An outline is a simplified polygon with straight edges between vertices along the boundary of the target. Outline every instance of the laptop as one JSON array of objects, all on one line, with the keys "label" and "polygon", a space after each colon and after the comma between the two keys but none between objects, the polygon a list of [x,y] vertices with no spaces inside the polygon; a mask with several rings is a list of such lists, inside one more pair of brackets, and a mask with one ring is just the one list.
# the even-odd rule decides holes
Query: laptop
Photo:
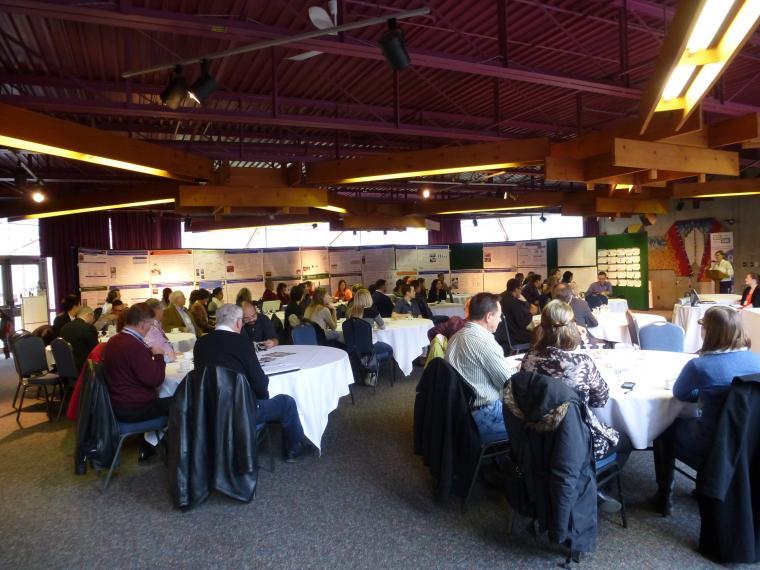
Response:
[{"label": "laptop", "polygon": [[700,300],[698,293],[695,289],[691,288],[689,292],[690,303],[692,307],[698,304],[715,304],[715,301]]},{"label": "laptop", "polygon": [[268,314],[276,312],[279,310],[281,304],[281,300],[275,300],[271,301],[264,301],[262,304],[262,311],[264,314]]}]

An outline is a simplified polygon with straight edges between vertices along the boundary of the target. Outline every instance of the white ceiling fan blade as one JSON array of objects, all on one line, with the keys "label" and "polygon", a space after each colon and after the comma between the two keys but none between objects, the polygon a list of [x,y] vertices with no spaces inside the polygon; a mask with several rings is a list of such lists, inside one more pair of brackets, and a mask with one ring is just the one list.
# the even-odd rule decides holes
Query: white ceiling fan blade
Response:
[{"label": "white ceiling fan blade", "polygon": [[287,58],[288,60],[295,61],[303,61],[322,54],[324,52],[316,51],[307,51]]},{"label": "white ceiling fan blade", "polygon": [[[324,8],[317,6],[313,6],[309,8],[309,17],[313,25],[318,29],[323,30],[335,27],[335,24],[329,14]],[[328,35],[337,35],[337,33],[332,33]]]}]

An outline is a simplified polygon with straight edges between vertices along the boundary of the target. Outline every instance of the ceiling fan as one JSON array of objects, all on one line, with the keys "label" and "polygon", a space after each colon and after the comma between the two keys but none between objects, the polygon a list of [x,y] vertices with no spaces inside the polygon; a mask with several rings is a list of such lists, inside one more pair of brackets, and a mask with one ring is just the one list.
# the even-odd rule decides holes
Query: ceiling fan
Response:
[{"label": "ceiling fan", "polygon": [[[337,26],[337,0],[328,0],[328,6],[329,12],[320,6],[311,6],[308,11],[310,20],[317,29],[324,30]],[[311,50],[292,56],[286,59],[293,61],[303,61],[324,53],[319,51]],[[337,32],[332,32],[328,35],[337,35]]]}]

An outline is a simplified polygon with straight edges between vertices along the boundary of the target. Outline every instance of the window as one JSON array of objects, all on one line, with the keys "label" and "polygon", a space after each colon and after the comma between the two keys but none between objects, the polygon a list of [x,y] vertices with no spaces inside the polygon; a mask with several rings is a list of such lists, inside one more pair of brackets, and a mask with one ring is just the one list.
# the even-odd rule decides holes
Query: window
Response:
[{"label": "window", "polygon": [[7,218],[0,218],[0,255],[9,255],[40,256],[39,221],[35,219],[30,220],[26,220],[10,223]]},{"label": "window", "polygon": [[182,248],[234,249],[290,247],[302,246],[319,247],[327,247],[394,244],[413,245],[426,245],[428,241],[427,229],[411,228],[404,231],[357,231],[355,235],[352,230],[338,231],[330,231],[328,223],[318,223],[316,229],[310,224],[295,224],[283,226],[275,226],[222,230],[198,233],[186,232],[183,223],[182,232]]},{"label": "window", "polygon": [[477,220],[477,226],[470,220],[461,220],[462,243],[482,243],[505,241],[525,241],[539,239],[566,237],[583,237],[583,218],[579,216],[563,216],[559,214],[545,214],[546,221],[542,222],[539,215],[498,218],[483,218]]}]

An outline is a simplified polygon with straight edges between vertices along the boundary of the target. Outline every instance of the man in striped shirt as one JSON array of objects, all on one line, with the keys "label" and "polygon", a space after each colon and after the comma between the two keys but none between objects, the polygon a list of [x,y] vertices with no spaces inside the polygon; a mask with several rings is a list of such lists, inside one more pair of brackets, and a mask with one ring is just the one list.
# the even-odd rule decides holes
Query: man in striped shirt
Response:
[{"label": "man in striped shirt", "polygon": [[510,376],[505,362],[503,350],[494,337],[494,333],[501,320],[502,313],[498,295],[488,293],[479,293],[470,300],[468,320],[464,327],[450,338],[444,357],[461,375],[476,394],[472,414],[482,439],[484,443],[506,438],[506,431],[502,414],[502,388]]}]

